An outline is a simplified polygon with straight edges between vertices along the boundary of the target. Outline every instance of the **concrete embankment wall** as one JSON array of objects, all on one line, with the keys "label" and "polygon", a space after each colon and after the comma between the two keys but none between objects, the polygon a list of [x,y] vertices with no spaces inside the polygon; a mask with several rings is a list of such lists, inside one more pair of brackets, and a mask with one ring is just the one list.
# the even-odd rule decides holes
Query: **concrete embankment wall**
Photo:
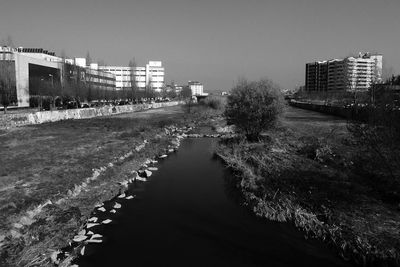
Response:
[{"label": "concrete embankment wall", "polygon": [[289,105],[300,108],[319,112],[340,117],[351,120],[366,121],[368,121],[368,119],[370,111],[366,108],[358,108],[337,106],[333,106],[317,104],[302,102],[295,101],[291,101],[290,100]]},{"label": "concrete embankment wall", "polygon": [[168,102],[147,104],[128,105],[120,106],[106,106],[98,108],[71,109],[65,110],[45,111],[29,113],[11,114],[6,114],[0,115],[0,129],[5,128],[26,125],[39,124],[49,122],[53,122],[62,120],[75,119],[84,119],[96,117],[101,116],[107,116],[115,114],[134,112],[155,108],[159,108],[171,106],[175,106],[182,103],[179,101]]},{"label": "concrete embankment wall", "polygon": [[324,105],[309,103],[293,101],[292,101],[288,103],[290,104],[289,105],[300,108],[319,112],[331,115],[333,115],[345,118],[350,118],[351,116],[351,110],[343,107],[337,106],[332,106]]}]

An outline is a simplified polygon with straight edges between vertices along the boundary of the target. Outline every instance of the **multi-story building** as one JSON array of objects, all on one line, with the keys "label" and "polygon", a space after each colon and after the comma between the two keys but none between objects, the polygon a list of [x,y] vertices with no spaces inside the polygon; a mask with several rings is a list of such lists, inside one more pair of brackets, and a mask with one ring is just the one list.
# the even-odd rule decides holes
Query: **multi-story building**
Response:
[{"label": "multi-story building", "polygon": [[69,70],[69,75],[70,79],[74,79],[79,82],[83,82],[87,85],[95,89],[109,90],[112,91],[116,89],[116,76],[113,74],[100,69],[99,68],[97,63],[92,63],[88,66],[85,58],[76,58],[74,59],[70,59],[66,60],[66,68],[68,72]]},{"label": "multi-story building", "polygon": [[204,95],[203,88],[204,87],[203,84],[197,81],[189,81],[188,83],[189,89],[191,89],[193,97],[194,96],[199,96]]},{"label": "multi-story building", "polygon": [[63,59],[56,56],[54,52],[50,52],[41,48],[22,48],[0,47],[0,68],[7,60],[7,67],[11,66],[12,70],[8,71],[7,75],[11,75],[13,83],[11,95],[15,96],[15,104],[19,107],[29,107],[29,103],[30,95],[39,93],[34,89],[41,87],[36,82],[43,81],[51,82],[51,84],[62,84],[66,81],[74,79],[77,83],[84,83],[94,89],[115,90],[115,76],[110,73],[88,67],[83,59]]},{"label": "multi-story building", "polygon": [[306,68],[305,87],[306,91],[315,91],[319,92],[330,91],[341,91],[345,90],[349,91],[354,90],[368,90],[373,84],[382,82],[382,55],[372,55],[368,53],[362,54],[360,52],[358,57],[348,57],[344,59],[335,59],[324,61],[320,61],[306,64]]},{"label": "multi-story building", "polygon": [[137,88],[143,90],[147,87],[159,92],[164,87],[165,71],[161,61],[151,61],[144,67],[136,67],[110,66],[99,66],[98,69],[106,71],[111,73],[116,76],[116,86],[117,90],[128,89],[132,88],[132,81],[134,80]]},{"label": "multi-story building", "polygon": [[308,63],[306,65],[306,87],[311,91],[325,91],[327,87],[327,83],[328,65],[327,61],[318,61],[320,62]]}]

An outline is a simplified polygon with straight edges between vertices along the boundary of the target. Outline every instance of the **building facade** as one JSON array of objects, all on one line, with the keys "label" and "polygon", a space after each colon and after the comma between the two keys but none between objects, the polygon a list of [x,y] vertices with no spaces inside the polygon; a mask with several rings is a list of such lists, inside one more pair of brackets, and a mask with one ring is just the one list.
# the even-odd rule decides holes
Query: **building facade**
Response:
[{"label": "building facade", "polygon": [[311,92],[341,91],[367,90],[374,84],[382,82],[382,55],[372,55],[368,53],[359,53],[358,57],[348,57],[344,59],[335,59],[323,61],[319,61],[306,64],[305,85],[305,90]]},{"label": "building facade", "polygon": [[197,81],[189,81],[188,84],[189,89],[192,91],[192,95],[195,96],[200,96],[204,95],[204,88],[203,84]]},{"label": "building facade", "polygon": [[165,76],[165,70],[163,66],[161,61],[151,61],[144,67],[133,67],[115,66],[99,66],[98,68],[101,70],[112,73],[116,76],[116,89],[119,90],[128,89],[132,88],[132,81],[134,81],[138,89],[143,90],[147,87],[152,89],[158,92],[160,92],[164,86]]},{"label": "building facade", "polygon": [[15,95],[15,105],[19,107],[29,107],[30,96],[38,94],[42,83],[46,82],[53,85],[59,84],[64,85],[66,81],[72,81],[78,84],[84,83],[85,85],[94,89],[115,90],[115,75],[101,70],[89,68],[82,59],[63,59],[56,56],[54,52],[50,52],[41,48],[22,48],[0,47],[0,68],[6,63],[13,66],[13,70],[11,74],[13,83],[12,88],[12,95]]}]

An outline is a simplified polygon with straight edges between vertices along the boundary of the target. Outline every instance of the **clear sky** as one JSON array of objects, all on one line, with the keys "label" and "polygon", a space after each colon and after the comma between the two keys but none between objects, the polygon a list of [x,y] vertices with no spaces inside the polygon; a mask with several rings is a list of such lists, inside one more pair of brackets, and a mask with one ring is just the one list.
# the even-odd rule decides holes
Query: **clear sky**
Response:
[{"label": "clear sky", "polygon": [[6,39],[10,34],[16,46],[39,47],[54,51],[59,54],[63,49],[69,57],[85,57],[88,50],[93,60],[103,60],[110,65],[127,65],[130,58],[135,57],[138,65],[143,65],[149,60],[162,60],[166,70],[166,82],[173,80],[179,83],[185,83],[189,80],[198,80],[204,83],[206,92],[214,89],[229,90],[238,77],[245,77],[249,79],[270,78],[283,87],[289,89],[304,84],[305,62],[342,57],[362,50],[383,53],[385,67],[392,67],[396,74],[400,73],[400,0],[0,0],[0,39]]}]

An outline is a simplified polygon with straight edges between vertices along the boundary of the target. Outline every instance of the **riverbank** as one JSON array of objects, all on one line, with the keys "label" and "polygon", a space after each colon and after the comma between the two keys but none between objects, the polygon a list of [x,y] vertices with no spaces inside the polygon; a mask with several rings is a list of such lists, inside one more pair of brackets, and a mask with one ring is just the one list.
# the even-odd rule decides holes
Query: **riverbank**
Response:
[{"label": "riverbank", "polygon": [[387,202],[373,194],[374,190],[356,172],[354,164],[354,156],[357,152],[349,134],[344,120],[310,111],[289,108],[278,127],[265,133],[262,142],[250,143],[236,139],[228,139],[221,143],[217,152],[238,175],[238,186],[243,192],[249,206],[258,215],[271,220],[293,222],[297,227],[305,232],[306,237],[315,237],[324,240],[337,250],[342,257],[362,266],[398,266],[400,262],[400,212],[395,205]]},{"label": "riverbank", "polygon": [[193,112],[189,115],[185,107],[179,106],[160,109],[155,109],[143,112],[88,119],[62,121],[15,128],[0,132],[1,155],[0,204],[0,266],[51,266],[50,255],[56,250],[66,246],[76,232],[81,228],[96,205],[117,195],[124,187],[124,181],[131,178],[133,171],[138,169],[147,159],[165,152],[173,138],[164,128],[175,124],[176,127],[193,126],[199,121],[210,119],[214,116],[205,112]]}]

